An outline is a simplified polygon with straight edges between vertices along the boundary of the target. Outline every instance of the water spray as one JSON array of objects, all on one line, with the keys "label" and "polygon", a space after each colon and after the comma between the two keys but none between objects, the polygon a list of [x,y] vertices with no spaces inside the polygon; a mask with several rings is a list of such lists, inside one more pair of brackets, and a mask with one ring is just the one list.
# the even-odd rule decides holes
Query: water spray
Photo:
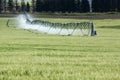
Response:
[{"label": "water spray", "polygon": [[[89,22],[72,23],[68,23],[64,24],[60,23],[53,23],[48,21],[38,20],[33,20],[33,18],[29,15],[26,13],[23,14],[18,16],[17,18],[19,26],[18,27],[23,29],[30,30],[34,31],[34,30],[41,33],[48,34],[64,35],[70,35],[68,36],[72,35],[87,36],[95,36],[96,34],[96,30],[95,32],[93,23]],[[7,24],[10,28],[10,23],[9,25],[10,20],[8,20]]]}]

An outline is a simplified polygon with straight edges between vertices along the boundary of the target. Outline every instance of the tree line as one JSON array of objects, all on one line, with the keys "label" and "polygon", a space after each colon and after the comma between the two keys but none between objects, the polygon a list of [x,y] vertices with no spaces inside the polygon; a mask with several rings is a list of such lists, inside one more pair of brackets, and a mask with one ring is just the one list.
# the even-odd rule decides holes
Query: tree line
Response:
[{"label": "tree line", "polygon": [[[116,12],[120,12],[120,0],[92,0],[93,12],[110,12],[115,11]],[[101,3],[101,1],[102,1],[102,2]]]},{"label": "tree line", "polygon": [[3,12],[21,12],[25,11],[30,12],[30,3],[28,2],[23,1],[25,0],[21,0],[21,2],[20,2],[17,0],[0,0],[0,13]]},{"label": "tree line", "polygon": [[[45,11],[48,12],[46,11],[59,12],[111,12],[113,11],[120,12],[120,0],[36,0],[36,11],[41,12],[41,11]],[[91,5],[89,1],[91,1],[92,4]]]},{"label": "tree line", "polygon": [[111,11],[116,12],[120,12],[120,0],[91,0],[92,5],[91,3],[90,5],[90,1],[89,3],[90,0],[31,0],[31,2],[25,2],[25,0],[21,0],[21,2],[20,2],[17,0],[0,0],[0,12],[21,12],[25,11],[30,12],[30,11],[35,12],[64,12],[62,13],[66,12],[70,12],[68,13],[75,12],[113,12]]}]

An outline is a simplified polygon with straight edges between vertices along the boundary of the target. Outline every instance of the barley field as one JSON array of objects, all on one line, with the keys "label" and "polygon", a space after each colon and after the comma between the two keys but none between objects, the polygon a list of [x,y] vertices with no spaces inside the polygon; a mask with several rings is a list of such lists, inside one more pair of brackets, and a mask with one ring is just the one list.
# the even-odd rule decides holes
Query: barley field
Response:
[{"label": "barley field", "polygon": [[[113,19],[115,20],[110,19],[100,20],[91,20],[94,22],[95,28],[97,32],[97,36],[88,37],[86,36],[82,37],[78,36],[68,36],[52,35],[36,33],[21,29],[12,27],[7,27],[6,24],[8,18],[0,18],[0,80],[120,80],[120,20],[118,19]],[[78,22],[85,21],[87,20],[66,19],[54,19],[42,18],[42,20],[47,20],[47,21],[64,23],[71,22]]]}]

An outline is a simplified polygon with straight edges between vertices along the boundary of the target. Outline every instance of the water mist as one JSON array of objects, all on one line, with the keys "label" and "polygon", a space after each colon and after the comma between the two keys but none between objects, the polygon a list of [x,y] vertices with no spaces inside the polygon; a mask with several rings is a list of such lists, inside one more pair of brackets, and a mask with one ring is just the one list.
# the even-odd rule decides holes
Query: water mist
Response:
[{"label": "water mist", "polygon": [[[80,34],[80,30],[76,29],[73,34],[72,31],[74,30],[72,29],[62,29],[61,31],[61,28],[56,28],[50,27],[48,24],[48,26],[41,24],[33,24],[27,23],[25,15],[19,15],[17,18],[19,22],[19,28],[22,28],[28,30],[33,30],[34,32],[34,30],[39,32],[42,33],[52,34],[63,35],[71,35],[72,32],[72,36],[73,35],[81,35],[82,37],[82,34]],[[28,17],[30,21],[33,21],[33,18],[29,15],[27,13],[27,17]]]}]

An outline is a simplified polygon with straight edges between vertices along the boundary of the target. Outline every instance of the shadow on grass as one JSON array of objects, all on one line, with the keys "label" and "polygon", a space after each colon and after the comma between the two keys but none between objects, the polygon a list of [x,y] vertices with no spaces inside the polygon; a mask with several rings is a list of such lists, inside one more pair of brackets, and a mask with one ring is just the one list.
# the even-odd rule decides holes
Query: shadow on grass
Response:
[{"label": "shadow on grass", "polygon": [[103,28],[114,29],[120,29],[120,25],[116,26],[101,26],[97,28]]}]

